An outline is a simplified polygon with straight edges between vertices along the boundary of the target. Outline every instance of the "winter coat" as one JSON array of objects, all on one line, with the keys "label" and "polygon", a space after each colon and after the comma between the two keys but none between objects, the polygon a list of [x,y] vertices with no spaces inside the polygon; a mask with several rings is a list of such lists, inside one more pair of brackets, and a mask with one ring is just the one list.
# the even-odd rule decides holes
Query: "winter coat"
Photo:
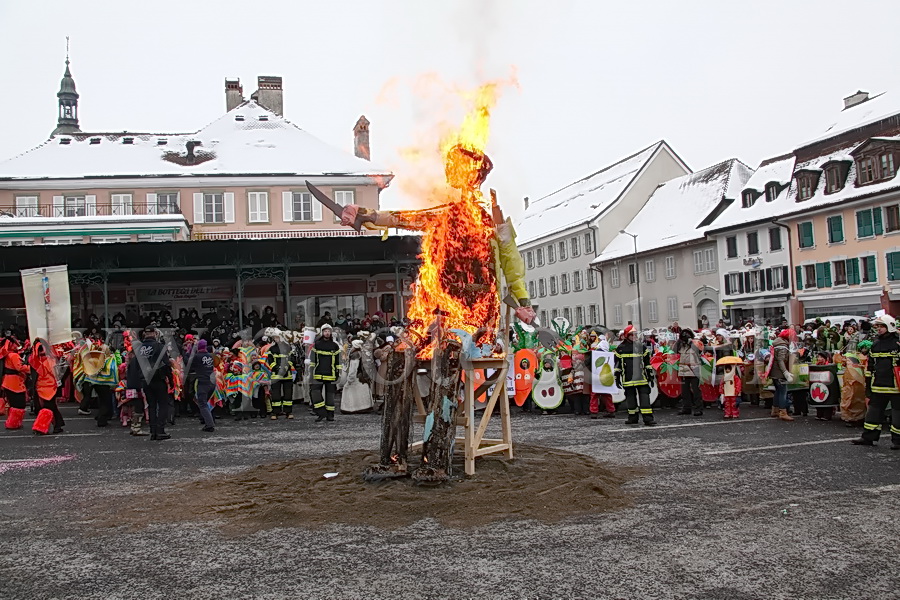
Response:
[{"label": "winter coat", "polygon": [[866,378],[872,392],[877,393],[889,393],[896,394],[900,393],[898,388],[893,369],[900,363],[900,340],[896,333],[888,333],[883,336],[878,336],[870,349],[866,373]]},{"label": "winter coat", "polygon": [[11,342],[7,341],[1,351],[4,362],[4,373],[2,383],[2,388],[15,393],[23,393],[26,391],[25,382],[25,376],[30,372],[31,367],[23,362],[20,354],[11,348]]},{"label": "winter coat", "polygon": [[697,342],[692,340],[686,346],[679,343],[677,350],[679,353],[679,359],[678,374],[680,378],[691,377],[700,377],[700,354],[702,346]]},{"label": "winter coat", "polygon": [[324,382],[336,382],[341,368],[341,350],[337,343],[332,339],[319,338],[315,341],[311,355],[311,363],[313,366],[313,378],[317,383]]},{"label": "winter coat", "polygon": [[615,351],[616,367],[617,374],[621,379],[623,387],[639,386],[648,384],[647,371],[650,367],[649,358],[649,351],[641,344],[627,340],[618,345]]},{"label": "winter coat", "polygon": [[788,341],[782,338],[776,338],[772,344],[770,351],[772,354],[771,358],[772,362],[772,366],[769,372],[769,377],[774,381],[778,381],[782,382],[786,381],[786,376],[789,372],[789,360],[790,354]]}]

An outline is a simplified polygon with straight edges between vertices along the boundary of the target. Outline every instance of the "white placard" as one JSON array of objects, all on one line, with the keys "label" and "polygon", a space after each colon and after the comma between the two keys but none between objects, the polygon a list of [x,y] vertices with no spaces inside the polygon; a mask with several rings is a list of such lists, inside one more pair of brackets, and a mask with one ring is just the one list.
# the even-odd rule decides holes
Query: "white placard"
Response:
[{"label": "white placard", "polygon": [[71,307],[69,281],[66,265],[20,270],[29,328],[29,336],[32,341],[38,337],[45,339],[52,345],[68,342],[72,340],[71,321]]}]

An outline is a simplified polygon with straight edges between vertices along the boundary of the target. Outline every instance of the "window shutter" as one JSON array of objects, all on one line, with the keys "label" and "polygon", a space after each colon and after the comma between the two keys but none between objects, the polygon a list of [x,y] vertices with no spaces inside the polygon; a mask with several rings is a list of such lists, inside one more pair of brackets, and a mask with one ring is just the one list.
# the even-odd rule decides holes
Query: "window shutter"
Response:
[{"label": "window shutter", "polygon": [[153,193],[146,193],[146,215],[153,215],[157,214],[157,194]]},{"label": "window shutter", "polygon": [[322,204],[318,200],[313,197],[312,200],[312,220],[316,222],[321,222],[323,217],[322,216]]},{"label": "window shutter", "polygon": [[867,279],[869,282],[873,282],[877,281],[876,265],[876,261],[874,257],[870,257],[866,262]]},{"label": "window shutter", "polygon": [[223,196],[224,196],[224,223],[234,223],[235,219],[234,192],[225,192]]},{"label": "window shutter", "polygon": [[743,275],[743,285],[742,292],[751,292],[751,281],[749,272],[745,272]]},{"label": "window shutter", "polygon": [[731,279],[729,274],[726,274],[725,277],[724,281],[725,285],[725,294],[727,295],[731,295],[732,293],[731,287],[730,283]]},{"label": "window shutter", "polygon": [[816,273],[816,287],[821,288],[825,287],[825,278],[824,271],[825,263],[816,263],[815,267]]},{"label": "window shutter", "polygon": [[193,193],[194,217],[194,224],[200,224],[204,223],[204,200],[203,193]]},{"label": "window shutter", "polygon": [[65,212],[64,207],[65,203],[64,196],[53,196],[53,210],[52,217],[58,218],[64,216]]},{"label": "window shutter", "polygon": [[787,266],[781,267],[782,271],[782,289],[789,289],[789,270]]},{"label": "window shutter", "polygon": [[899,279],[898,275],[898,271],[900,271],[900,262],[898,254],[900,253],[893,252],[886,254],[887,266],[887,273],[889,281],[895,281]]},{"label": "window shutter", "polygon": [[823,263],[824,276],[825,282],[825,287],[832,287],[831,263],[829,262],[827,263]]},{"label": "window shutter", "polygon": [[283,220],[285,223],[289,223],[293,221],[293,192],[287,191],[282,193],[283,203]]},{"label": "window shutter", "polygon": [[97,212],[96,207],[96,195],[85,195],[85,207],[87,216],[96,216]]},{"label": "window shutter", "polygon": [[874,207],[872,213],[873,211],[873,226],[875,235],[883,235],[882,209],[879,207]]},{"label": "window shutter", "polygon": [[765,291],[772,291],[772,268],[766,268],[765,271]]},{"label": "window shutter", "polygon": [[871,237],[873,235],[872,214],[871,209],[867,209],[856,212],[857,220],[858,237],[861,238]]},{"label": "window shutter", "polygon": [[803,270],[801,266],[796,266],[795,270],[796,272],[796,290],[803,290]]},{"label": "window shutter", "polygon": [[859,260],[855,258],[851,259],[846,259],[846,268],[848,284],[851,285],[856,285],[860,283]]}]

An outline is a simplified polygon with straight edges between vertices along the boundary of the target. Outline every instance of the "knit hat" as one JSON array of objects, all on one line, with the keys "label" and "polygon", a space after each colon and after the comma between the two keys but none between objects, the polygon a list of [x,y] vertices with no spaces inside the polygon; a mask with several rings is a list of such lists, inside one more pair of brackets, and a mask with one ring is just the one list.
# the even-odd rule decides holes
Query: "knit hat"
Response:
[{"label": "knit hat", "polygon": [[723,328],[720,328],[716,330],[716,334],[717,336],[721,336],[726,339],[728,339],[730,335],[728,331]]},{"label": "knit hat", "polygon": [[205,352],[207,349],[207,342],[205,339],[201,339],[198,343],[198,351],[201,352]]}]

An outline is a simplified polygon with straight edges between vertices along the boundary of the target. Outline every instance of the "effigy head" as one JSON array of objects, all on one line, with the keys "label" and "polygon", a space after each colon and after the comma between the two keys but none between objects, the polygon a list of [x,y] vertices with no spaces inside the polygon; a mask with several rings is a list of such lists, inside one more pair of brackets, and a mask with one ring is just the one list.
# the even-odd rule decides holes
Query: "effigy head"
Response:
[{"label": "effigy head", "polygon": [[483,184],[493,167],[491,160],[483,152],[467,149],[460,145],[456,145],[450,149],[445,157],[445,174],[448,184],[452,187],[461,191],[477,189]]}]

